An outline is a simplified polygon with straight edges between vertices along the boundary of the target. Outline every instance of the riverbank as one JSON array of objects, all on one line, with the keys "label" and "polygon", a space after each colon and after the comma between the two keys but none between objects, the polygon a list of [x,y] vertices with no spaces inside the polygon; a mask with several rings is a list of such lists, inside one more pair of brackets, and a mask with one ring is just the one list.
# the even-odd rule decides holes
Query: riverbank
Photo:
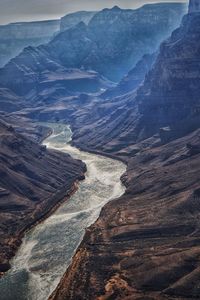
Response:
[{"label": "riverbank", "polygon": [[199,226],[197,221],[199,217],[199,189],[200,175],[199,130],[166,144],[144,150],[129,159],[126,177],[127,188],[125,194],[119,198],[108,203],[104,206],[98,219],[87,231],[84,238],[63,278],[49,300],[61,300],[65,299],[72,300],[79,299],[84,300],[129,299],[153,299],[158,300],[181,299],[199,299],[199,287],[193,284],[195,279],[198,285],[200,248],[199,241]]},{"label": "riverbank", "polygon": [[[0,126],[0,141],[3,141],[0,153],[1,162],[0,165],[0,171],[3,172],[1,177],[3,181],[1,185],[2,191],[1,196],[1,224],[0,229],[1,233],[0,246],[1,251],[0,260],[0,278],[10,269],[10,260],[16,253],[22,243],[22,239],[25,233],[52,213],[64,199],[69,198],[77,189],[77,181],[84,179],[85,165],[80,162],[74,160],[67,155],[61,154],[54,151],[48,151],[45,147],[38,144],[15,132],[13,128],[4,123]],[[51,131],[43,130],[43,139],[50,135]],[[55,176],[56,170],[59,174]],[[13,161],[13,156],[16,159]]]},{"label": "riverbank", "polygon": [[[45,140],[45,145],[49,148],[58,152],[64,152],[68,153],[77,159],[80,159],[86,163],[87,167],[87,172],[85,175],[85,180],[80,183],[78,191],[66,201],[52,214],[43,222],[34,227],[25,235],[21,247],[12,261],[12,269],[5,275],[3,285],[0,281],[0,291],[9,291],[6,295],[6,300],[15,298],[24,299],[43,300],[48,298],[58,284],[70,262],[84,235],[86,228],[93,224],[98,217],[102,207],[110,200],[116,198],[124,193],[124,188],[121,183],[120,178],[127,168],[123,163],[112,159],[84,152],[66,143],[70,137],[71,133],[66,125],[58,124],[49,124],[49,126],[54,126],[54,134]],[[9,290],[8,286],[13,288]]]}]

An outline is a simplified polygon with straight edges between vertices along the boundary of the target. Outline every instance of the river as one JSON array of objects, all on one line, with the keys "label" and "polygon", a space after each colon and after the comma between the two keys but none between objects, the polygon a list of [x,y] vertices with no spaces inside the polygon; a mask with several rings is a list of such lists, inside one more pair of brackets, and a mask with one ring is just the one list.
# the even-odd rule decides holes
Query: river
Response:
[{"label": "river", "polygon": [[86,228],[96,221],[99,215],[101,208],[110,200],[120,196],[124,192],[124,188],[120,181],[120,176],[125,172],[126,167],[122,162],[98,155],[88,153],[71,146],[70,144],[72,133],[68,125],[56,124],[46,124],[53,129],[52,135],[45,140],[43,144],[50,148],[65,152],[85,162],[87,166],[87,171],[85,180],[80,182],[78,191],[68,200],[61,205],[56,211],[43,222],[37,225],[24,236],[22,244],[17,253],[10,263],[12,267],[0,281],[0,300],[46,300],[56,287],[70,263],[73,256],[83,237]]}]

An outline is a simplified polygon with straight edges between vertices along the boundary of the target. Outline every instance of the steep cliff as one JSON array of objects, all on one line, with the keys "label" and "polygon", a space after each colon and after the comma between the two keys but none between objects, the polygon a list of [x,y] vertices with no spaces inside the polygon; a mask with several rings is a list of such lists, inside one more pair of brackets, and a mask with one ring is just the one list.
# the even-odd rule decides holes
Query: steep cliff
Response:
[{"label": "steep cliff", "polygon": [[156,59],[157,54],[156,52],[152,54],[145,54],[137,63],[134,67],[134,68],[129,71],[127,75],[125,75],[122,79],[117,85],[117,86],[111,89],[106,90],[101,96],[101,97],[109,99],[116,97],[118,97],[135,90],[141,84],[142,84],[145,77],[152,67]]},{"label": "steep cliff", "polygon": [[[199,127],[200,123],[199,112],[200,100],[199,102],[200,82],[200,71],[199,73],[200,61],[199,53],[200,45],[200,13],[195,14],[190,14],[184,17],[180,28],[174,31],[170,39],[164,42],[161,46],[159,55],[153,69],[148,75],[143,86],[139,89],[136,99],[139,103],[139,108],[142,116],[139,125],[139,129],[142,133],[141,138],[150,136],[159,131],[160,128],[165,127],[169,128],[166,133],[166,138],[171,138],[183,135]],[[165,133],[163,130],[162,137],[165,138]]]},{"label": "steep cliff", "polygon": [[190,0],[189,5],[189,13],[193,13],[200,12],[200,2],[197,0]]},{"label": "steep cliff", "polygon": [[176,26],[178,26],[185,11],[185,7],[184,5],[164,3],[166,4],[162,4],[146,5],[136,10],[122,10],[118,7],[114,7],[113,9],[105,9],[94,16],[89,24],[90,37],[94,40],[98,47],[95,54],[95,57],[91,56],[88,57],[86,63],[88,64],[108,78],[118,82],[137,62],[144,54],[156,51],[161,41],[167,37]]},{"label": "steep cliff", "polygon": [[[49,299],[53,300],[74,299],[86,300],[95,299],[101,300],[112,299],[120,300],[141,299],[169,300],[176,299],[199,299],[200,289],[200,266],[199,262],[200,252],[199,208],[200,184],[200,134],[199,99],[200,77],[199,69],[200,55],[200,14],[196,12],[184,17],[180,28],[173,32],[172,36],[161,45],[160,53],[152,69],[147,76],[142,86],[136,92],[113,99],[110,103],[111,107],[104,110],[104,118],[97,120],[95,131],[88,122],[85,128],[75,131],[74,142],[83,146],[123,157],[127,156],[128,168],[122,179],[127,188],[125,195],[107,204],[102,211],[100,216],[96,223],[87,230],[83,241],[75,255],[71,265],[62,279],[57,289]],[[106,138],[101,140],[100,135]]]},{"label": "steep cliff", "polygon": [[25,95],[33,89],[37,89],[40,82],[40,77],[45,70],[56,71],[62,68],[76,68],[90,70],[94,70],[112,80],[119,80],[130,70],[142,55],[155,51],[163,38],[169,35],[171,31],[180,21],[185,9],[184,4],[161,4],[157,5],[148,5],[136,10],[123,10],[116,7],[112,9],[106,9],[94,15],[88,25],[82,22],[72,28],[60,33],[46,45],[40,46],[35,48],[31,47],[25,48],[23,52],[18,56],[10,61],[4,68],[0,70],[0,82],[2,87],[8,87],[15,92]]},{"label": "steep cliff", "polygon": [[56,20],[39,21],[31,22],[23,22],[13,23],[6,25],[0,25],[0,67],[4,66],[10,59],[18,55],[25,47],[32,46],[36,46],[47,43],[58,33],[62,31],[66,30],[76,25],[82,21],[87,25],[96,12],[91,12],[81,11],[70,14],[68,14],[60,19]]},{"label": "steep cliff", "polygon": [[64,31],[76,25],[81,22],[84,22],[87,26],[91,19],[97,12],[83,11],[79,11],[74,13],[68,14],[65,16],[61,18],[60,29],[60,31]]},{"label": "steep cliff", "polygon": [[[104,106],[104,112],[98,120],[97,126],[95,132],[92,128],[89,123],[81,131],[77,130],[74,135],[75,141],[79,144],[90,146],[98,149],[103,149],[114,153],[118,152],[126,147],[126,151],[131,152],[131,146],[138,142],[157,134],[163,143],[185,135],[190,132],[200,127],[199,107],[200,105],[199,99],[200,87],[200,71],[199,73],[200,61],[199,53],[200,45],[200,20],[199,13],[187,14],[183,19],[181,26],[173,32],[171,37],[161,44],[160,51],[151,71],[147,74],[143,85],[136,91],[130,92],[129,94],[114,98],[110,101],[100,103],[100,107]],[[91,113],[89,118],[94,119],[93,114]],[[101,139],[102,134],[105,138]]]},{"label": "steep cliff", "polygon": [[85,166],[82,162],[72,159],[69,155],[47,150],[45,146],[41,146],[32,140],[30,140],[15,131],[13,127],[0,120],[0,217],[1,221],[0,226],[0,272],[6,271],[9,267],[9,259],[13,256],[21,242],[24,231],[29,228],[51,211],[59,202],[69,196],[75,189],[75,182],[84,178]]},{"label": "steep cliff", "polygon": [[83,241],[74,257],[71,265],[54,293],[49,299],[54,300],[91,300],[95,299],[102,300],[112,299],[121,300],[140,300],[144,299],[165,300],[179,299],[183,300],[190,299],[199,299],[200,269],[199,259],[200,255],[199,223],[198,219],[200,215],[199,197],[200,185],[200,130],[189,135],[160,147],[144,150],[130,159],[127,173],[124,177],[127,187],[125,195],[111,202],[104,207],[97,222],[87,230]]},{"label": "steep cliff", "polygon": [[37,46],[41,44],[49,42],[55,33],[59,32],[60,28],[60,20],[50,20],[48,21],[29,22],[13,23],[9,24],[0,26],[0,65],[1,67],[6,64],[9,60],[19,54],[25,47],[30,46]]}]

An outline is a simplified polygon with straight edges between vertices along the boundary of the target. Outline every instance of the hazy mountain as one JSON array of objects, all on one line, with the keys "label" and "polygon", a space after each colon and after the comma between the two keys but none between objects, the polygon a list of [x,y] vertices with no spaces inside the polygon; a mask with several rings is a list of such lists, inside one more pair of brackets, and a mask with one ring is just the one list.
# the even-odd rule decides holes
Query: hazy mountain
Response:
[{"label": "hazy mountain", "polygon": [[56,20],[39,21],[31,22],[23,22],[13,23],[6,25],[0,25],[0,65],[1,67],[7,63],[10,59],[18,55],[25,47],[30,46],[37,46],[48,42],[59,32],[70,28],[82,21],[87,25],[90,19],[94,16],[95,12],[86,12],[82,11],[77,13],[68,14],[60,19]]},{"label": "hazy mountain", "polygon": [[88,25],[82,22],[75,26],[59,34],[46,45],[35,47],[28,47],[17,57],[9,62],[4,68],[0,70],[0,80],[2,87],[7,87],[15,92],[23,95],[37,88],[40,78],[40,74],[48,70],[56,72],[57,69],[63,68],[79,68],[89,70],[94,70],[112,80],[118,80],[130,70],[138,60],[145,54],[156,50],[159,44],[164,37],[168,36],[171,31],[179,22],[185,10],[184,4],[175,4],[164,4],[148,5],[136,10],[123,10],[117,7],[110,9],[106,9],[94,15]]},{"label": "hazy mountain", "polygon": [[142,57],[137,63],[134,67],[134,68],[129,71],[127,75],[125,75],[117,85],[117,86],[111,89],[106,90],[101,96],[101,97],[109,99],[114,97],[118,97],[134,90],[141,84],[145,78],[145,76],[152,67],[156,59],[157,54],[156,52],[152,54],[147,54]]},{"label": "hazy mountain", "polygon": [[60,20],[49,20],[51,21],[30,22],[14,23],[6,25],[1,25],[0,28],[0,66],[4,65],[12,58],[19,54],[25,47],[30,46],[37,46],[43,43],[49,42],[53,35],[60,30]]},{"label": "hazy mountain", "polygon": [[78,12],[69,14],[61,18],[60,29],[62,31],[64,31],[74,26],[80,22],[84,22],[87,26],[91,19],[97,12],[83,11]]},{"label": "hazy mountain", "polygon": [[[104,113],[98,117],[91,113],[91,115],[86,117],[87,126],[78,135],[81,144],[85,143],[97,148],[101,149],[105,147],[108,151],[117,151],[140,140],[150,137],[155,134],[159,134],[163,141],[169,140],[186,134],[200,127],[199,108],[200,79],[199,70],[200,57],[199,59],[200,21],[199,14],[189,14],[184,17],[181,25],[178,29],[174,31],[170,38],[165,41],[161,44],[160,51],[151,71],[147,74],[143,84],[138,90],[122,96],[105,101],[99,104]],[[95,118],[97,125],[95,132],[91,129],[88,120]],[[105,135],[105,140],[100,138]]]}]

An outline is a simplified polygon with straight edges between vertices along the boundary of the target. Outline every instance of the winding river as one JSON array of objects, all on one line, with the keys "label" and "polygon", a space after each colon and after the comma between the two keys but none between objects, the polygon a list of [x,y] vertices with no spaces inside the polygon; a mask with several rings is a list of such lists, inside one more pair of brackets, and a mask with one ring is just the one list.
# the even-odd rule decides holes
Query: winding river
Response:
[{"label": "winding river", "polygon": [[71,154],[75,158],[80,159],[86,163],[87,167],[86,179],[80,183],[78,191],[67,201],[60,206],[54,213],[43,222],[36,226],[25,235],[21,246],[11,263],[13,268],[0,280],[0,300],[47,300],[49,295],[53,292],[70,263],[71,259],[82,239],[86,228],[96,221],[99,215],[101,208],[110,200],[119,196],[125,191],[120,181],[120,176],[125,172],[126,166],[121,162],[105,157],[81,151],[75,147],[70,146],[71,137],[72,133],[69,126],[60,124],[46,124],[53,129],[53,134],[43,142],[47,147]]}]

